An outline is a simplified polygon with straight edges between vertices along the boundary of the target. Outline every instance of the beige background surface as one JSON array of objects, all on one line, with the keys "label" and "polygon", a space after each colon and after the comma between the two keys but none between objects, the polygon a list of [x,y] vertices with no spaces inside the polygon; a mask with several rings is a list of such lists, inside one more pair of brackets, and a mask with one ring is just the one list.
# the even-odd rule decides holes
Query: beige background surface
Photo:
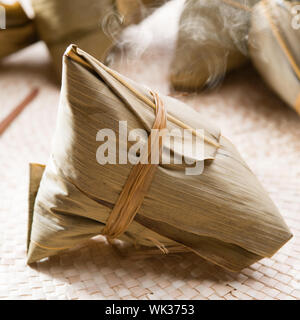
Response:
[{"label": "beige background surface", "polygon": [[[265,259],[236,274],[225,271],[191,254],[180,256],[162,256],[136,261],[119,257],[102,238],[84,243],[81,247],[29,267],[26,262],[28,162],[46,163],[51,147],[51,137],[54,131],[59,97],[59,87],[44,44],[39,43],[7,59],[0,64],[0,120],[6,115],[35,87],[41,89],[38,96],[0,137],[0,299],[131,299],[300,299],[300,118],[269,90],[251,66],[230,74],[218,88],[198,94],[182,94],[171,92],[167,80],[168,69],[175,34],[176,14],[168,22],[169,32],[159,32],[167,28],[157,26],[158,19],[164,23],[163,12],[165,8],[141,25],[126,30],[123,40],[123,55],[114,55],[114,65],[118,70],[160,92],[170,94],[186,102],[221,127],[223,134],[232,140],[273,199],[294,235],[293,239],[270,259]],[[177,0],[177,11],[182,4]],[[124,47],[131,43],[129,51]],[[142,39],[142,44],[136,45]]]}]

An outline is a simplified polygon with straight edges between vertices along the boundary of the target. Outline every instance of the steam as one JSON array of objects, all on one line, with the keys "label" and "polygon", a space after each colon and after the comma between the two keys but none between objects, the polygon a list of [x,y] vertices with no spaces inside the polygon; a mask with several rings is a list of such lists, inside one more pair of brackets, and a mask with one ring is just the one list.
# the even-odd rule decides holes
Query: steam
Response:
[{"label": "steam", "polygon": [[[240,52],[243,56],[248,56],[247,44],[250,21],[250,12],[233,6],[228,3],[234,2],[242,6],[251,8],[259,0],[173,0],[169,1],[165,0],[165,4],[158,8],[141,5],[141,15],[143,19],[139,24],[129,26],[123,30],[124,18],[114,12],[108,12],[103,20],[102,27],[105,33],[114,40],[116,47],[110,54],[106,62],[113,65],[116,60],[119,64],[133,65],[144,56],[160,50],[170,55],[166,64],[170,67],[174,54],[182,60],[178,63],[191,72],[195,70],[194,66],[198,64],[204,65],[209,74],[206,86],[210,88],[218,86],[222,82],[227,68],[228,58],[231,52]],[[203,49],[209,48],[206,53]]]},{"label": "steam", "polygon": [[[161,1],[162,6],[158,7],[141,5],[141,14],[143,18],[141,22],[136,25],[131,25],[124,29],[122,33],[120,31],[121,25],[112,24],[112,18],[106,18],[103,27],[106,33],[112,37],[115,41],[116,49],[112,52],[108,58],[108,63],[114,63],[116,56],[123,61],[121,63],[130,64],[137,62],[145,54],[149,55],[156,50],[164,49],[170,53],[170,59],[174,50],[174,49],[177,36],[179,19],[184,5],[184,0],[175,0],[169,1],[165,0]],[[119,22],[122,23],[122,18],[119,16]],[[114,37],[118,34],[118,38]]]},{"label": "steam", "polygon": [[180,32],[184,33],[190,41],[203,44],[216,44],[229,50],[237,47],[242,53],[247,54],[245,43],[247,38],[247,32],[249,25],[248,17],[249,13],[243,10],[239,10],[229,5],[225,4],[220,0],[199,0],[198,2],[188,1],[180,23]]},{"label": "steam", "polygon": [[122,26],[124,23],[124,17],[119,14],[113,10],[108,10],[106,14],[103,17],[101,23],[101,27],[104,33],[116,43],[118,43],[119,39],[119,36],[122,30]]}]

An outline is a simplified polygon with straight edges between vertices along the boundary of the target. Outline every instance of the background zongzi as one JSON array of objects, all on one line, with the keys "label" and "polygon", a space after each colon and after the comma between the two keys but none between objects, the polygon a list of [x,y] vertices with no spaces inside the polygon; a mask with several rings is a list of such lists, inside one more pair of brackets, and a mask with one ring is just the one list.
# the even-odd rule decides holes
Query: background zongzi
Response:
[{"label": "background zongzi", "polygon": [[253,12],[250,32],[249,35],[249,47],[250,53],[253,63],[264,79],[270,86],[289,106],[293,108],[300,114],[300,29],[294,28],[292,23],[296,16],[292,12],[292,8],[299,2],[295,1],[282,1],[270,0],[268,1],[262,1],[255,6]]},{"label": "background zongzi", "polygon": [[71,43],[75,43],[86,50],[92,53],[94,56],[103,61],[114,42],[114,32],[118,31],[120,27],[117,17],[114,4],[114,0],[44,0],[31,0],[35,14],[35,20],[40,38],[45,41],[49,49],[53,62],[58,73],[61,74],[62,64],[62,57],[65,50]]},{"label": "background zongzi", "polygon": [[14,4],[10,5],[0,2],[1,9],[5,11],[5,19],[6,29],[0,29],[0,59],[5,57],[19,50],[20,50],[37,41],[37,35],[35,27],[33,22],[26,14],[19,2],[15,2]]},{"label": "background zongzi", "polygon": [[175,53],[170,72],[170,79],[172,84],[176,89],[191,90],[201,89],[203,86],[208,85],[212,86],[223,77],[226,71],[239,67],[247,61],[247,37],[251,12],[251,7],[259,0],[186,0],[183,12],[180,20],[178,38]]}]

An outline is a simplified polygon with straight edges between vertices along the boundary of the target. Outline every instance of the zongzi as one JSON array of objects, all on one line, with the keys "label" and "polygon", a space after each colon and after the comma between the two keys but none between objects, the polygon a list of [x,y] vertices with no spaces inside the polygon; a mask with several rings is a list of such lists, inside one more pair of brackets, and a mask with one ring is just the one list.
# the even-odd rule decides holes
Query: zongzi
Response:
[{"label": "zongzi", "polygon": [[0,59],[5,57],[24,48],[29,45],[37,41],[37,36],[35,27],[33,22],[26,14],[19,2],[15,2],[14,4],[10,5],[0,2],[0,19],[3,19],[4,23],[4,28],[0,27]]},{"label": "zongzi", "polygon": [[[229,270],[238,271],[264,257],[270,257],[292,237],[291,233],[270,198],[229,140],[222,136],[218,129],[189,106],[173,98],[157,94],[117,73],[75,46],[70,46],[64,55],[62,87],[58,119],[51,156],[46,166],[32,165],[29,201],[28,264],[59,253],[95,235],[103,234],[110,240],[116,238],[147,247],[159,247],[163,252],[190,251]],[[185,174],[191,163],[175,163],[174,158],[195,147],[195,139],[183,140],[183,149],[175,148],[176,144],[165,144],[159,133],[168,134],[172,129],[181,134],[185,128],[201,129],[203,150],[200,156],[194,158],[195,164],[204,163],[203,174]],[[126,161],[108,162],[120,157],[121,151],[126,151],[126,158],[140,153],[140,160],[155,140],[159,140],[160,159],[171,155],[171,163],[133,163]],[[98,155],[103,155],[107,161],[100,163]],[[140,150],[134,149],[134,141],[138,141]],[[128,131],[119,126],[125,121]],[[153,139],[151,127],[156,129]],[[142,130],[146,135],[139,134]]]},{"label": "zongzi", "polygon": [[202,89],[205,85],[214,86],[224,76],[225,72],[237,68],[246,62],[248,53],[247,48],[247,37],[252,6],[259,0],[186,0],[184,8],[180,19],[177,44],[170,71],[170,79],[172,84],[175,89],[190,90]]},{"label": "zongzi", "polygon": [[293,108],[300,114],[300,29],[293,28],[293,21],[296,17],[292,12],[293,7],[298,3],[300,5],[300,1],[280,1],[270,0],[268,1],[262,1],[254,7],[249,37],[249,50],[253,63],[264,79],[270,86],[287,104]]},{"label": "zongzi", "polygon": [[35,14],[35,20],[40,38],[46,42],[56,69],[60,76],[62,68],[61,62],[63,54],[65,50],[71,43],[75,43],[95,56],[103,62],[114,41],[115,32],[119,31],[120,27],[115,10],[114,0],[44,0],[31,0]]}]

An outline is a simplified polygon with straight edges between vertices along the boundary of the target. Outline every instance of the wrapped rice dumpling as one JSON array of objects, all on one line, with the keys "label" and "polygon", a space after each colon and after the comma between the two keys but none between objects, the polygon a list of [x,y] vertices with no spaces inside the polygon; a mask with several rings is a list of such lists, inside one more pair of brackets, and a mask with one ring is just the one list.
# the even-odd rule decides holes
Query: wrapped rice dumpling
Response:
[{"label": "wrapped rice dumpling", "polygon": [[124,23],[127,25],[132,24],[136,24],[138,23],[151,13],[156,8],[160,6],[168,0],[116,0],[116,4],[118,11],[124,18]]},{"label": "wrapped rice dumpling", "polygon": [[300,1],[282,1],[270,0],[268,1],[262,1],[254,7],[250,32],[249,35],[249,49],[252,60],[257,69],[265,80],[270,86],[287,104],[293,108],[300,114],[300,28],[293,28],[293,20],[297,17],[292,13],[292,9],[296,4],[300,5]]},{"label": "wrapped rice dumpling", "polygon": [[[111,240],[116,238],[149,248],[158,247],[165,252],[190,251],[229,270],[238,271],[264,257],[270,257],[292,237],[291,233],[270,198],[229,140],[222,136],[219,130],[187,105],[172,98],[156,94],[110,69],[83,51],[73,45],[65,52],[62,88],[58,118],[51,157],[45,168],[39,165],[31,165],[31,177],[29,201],[29,225],[28,264],[62,252],[93,236],[103,234]],[[135,129],[144,130],[149,133],[151,128],[158,128],[158,132],[165,128],[169,131],[174,128],[182,132],[183,128],[203,129],[204,150],[201,157],[195,158],[196,163],[205,162],[203,174],[186,175],[187,163],[176,164],[172,160],[182,151],[171,146],[171,164],[134,164],[118,161],[114,163],[99,163],[97,156],[100,147],[106,144],[109,158],[110,151],[115,150],[118,158],[122,149],[128,150],[128,157],[137,150],[132,151],[133,139],[128,139],[128,147],[125,143],[127,133],[121,135],[120,121],[127,121],[128,133]],[[101,138],[98,131],[105,129],[116,134],[112,140]],[[194,139],[184,141],[188,149],[194,146]],[[168,148],[163,145],[160,151],[163,159]],[[144,146],[147,140],[140,138]]]},{"label": "wrapped rice dumpling", "polygon": [[32,20],[28,17],[21,6],[19,2],[15,2],[14,4],[10,5],[4,4],[0,1],[0,12],[1,18],[5,17],[5,29],[0,29],[0,59],[20,50],[29,45],[37,41],[37,36],[36,32],[35,27]]},{"label": "wrapped rice dumpling", "polygon": [[34,9],[37,28],[40,38],[45,41],[48,47],[58,74],[60,75],[62,67],[61,64],[63,54],[66,49],[71,43],[75,43],[92,54],[100,60],[104,60],[114,41],[112,33],[119,28],[113,25],[118,22],[115,13],[114,0],[45,0],[32,0],[33,9]]},{"label": "wrapped rice dumpling", "polygon": [[196,90],[201,88],[206,85],[213,86],[224,76],[225,72],[231,70],[240,66],[247,61],[247,37],[251,12],[251,7],[259,0],[186,0],[183,12],[180,19],[177,45],[174,58],[171,65],[170,78],[172,84],[175,89],[190,90]]}]

